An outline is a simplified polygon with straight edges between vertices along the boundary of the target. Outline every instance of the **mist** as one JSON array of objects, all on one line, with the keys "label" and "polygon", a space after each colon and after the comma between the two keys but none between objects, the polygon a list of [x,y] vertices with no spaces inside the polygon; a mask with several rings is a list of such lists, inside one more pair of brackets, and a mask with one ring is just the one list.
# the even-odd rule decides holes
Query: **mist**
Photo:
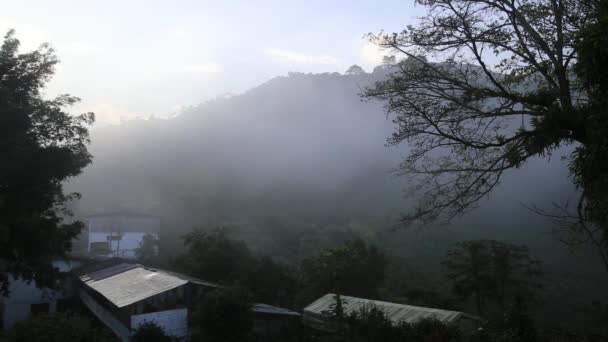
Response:
[{"label": "mist", "polygon": [[[361,90],[386,77],[392,68],[381,65],[368,73],[356,74],[331,73],[315,74],[294,73],[273,78],[241,94],[223,96],[188,108],[171,119],[132,120],[121,125],[93,129],[91,151],[95,158],[93,164],[68,185],[68,190],[81,192],[83,196],[74,209],[79,217],[100,212],[135,212],[163,216],[162,240],[167,255],[179,255],[182,236],[195,227],[231,226],[234,238],[245,240],[254,252],[294,264],[306,257],[353,238],[362,237],[379,245],[390,255],[402,261],[396,264],[417,279],[410,281],[409,288],[433,288],[439,291],[447,291],[439,263],[450,243],[475,239],[496,239],[529,246],[532,253],[544,263],[548,290],[544,298],[551,314],[543,315],[548,320],[559,320],[559,315],[572,309],[550,303],[569,293],[568,305],[575,306],[604,297],[601,283],[605,277],[596,273],[602,264],[593,251],[585,248],[571,249],[560,242],[554,222],[531,211],[529,207],[552,208],[553,204],[575,201],[577,192],[568,177],[567,158],[572,146],[557,150],[549,159],[535,159],[505,174],[499,187],[471,213],[449,223],[426,227],[400,227],[398,221],[401,213],[411,209],[416,199],[409,191],[413,181],[396,173],[408,146],[386,147],[386,140],[395,127],[379,102],[361,100]],[[571,276],[600,280],[581,283]]]}]

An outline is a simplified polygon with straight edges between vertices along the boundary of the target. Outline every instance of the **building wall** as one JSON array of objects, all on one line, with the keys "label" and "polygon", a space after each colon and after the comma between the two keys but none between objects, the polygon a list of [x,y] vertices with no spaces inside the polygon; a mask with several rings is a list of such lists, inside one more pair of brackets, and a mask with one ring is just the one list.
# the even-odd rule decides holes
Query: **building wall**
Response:
[{"label": "building wall", "polygon": [[[108,242],[111,252],[108,256],[128,258],[135,258],[135,251],[139,246],[145,235],[150,234],[154,236],[158,239],[160,232],[160,218],[154,217],[120,215],[110,215],[106,216],[95,216],[87,218],[87,226],[89,234],[88,251],[91,252],[91,244],[97,242]],[[120,239],[108,238],[111,236],[120,237]]]},{"label": "building wall", "polygon": [[[90,249],[91,243],[98,242],[109,242],[111,253],[107,256],[111,256],[127,258],[135,258],[135,250],[139,247],[144,236],[149,233],[131,232],[122,233],[120,240],[112,240],[108,241],[108,236],[116,236],[116,233],[111,233],[104,232],[100,233],[89,233],[89,253]],[[158,239],[158,234],[151,234]]]},{"label": "building wall", "polygon": [[129,328],[122,323],[119,319],[115,317],[113,313],[108,310],[98,303],[82,289],[79,292],[79,297],[84,305],[106,326],[113,331],[116,336],[118,336],[121,341],[130,341],[131,336],[131,332]]},{"label": "building wall", "polygon": [[[9,275],[9,296],[2,299],[3,304],[0,308],[4,311],[0,315],[2,318],[2,328],[8,329],[18,322],[29,318],[31,314],[32,305],[41,304],[48,304],[49,312],[56,312],[57,300],[64,298],[62,292],[53,290],[46,288],[37,288],[35,281],[27,282]],[[53,266],[61,272],[66,272],[81,265],[80,261],[57,260],[53,262]]]},{"label": "building wall", "polygon": [[185,308],[179,309],[155,312],[131,316],[131,329],[136,330],[139,326],[145,322],[153,322],[164,330],[166,334],[177,338],[184,339],[188,338],[188,310]]}]

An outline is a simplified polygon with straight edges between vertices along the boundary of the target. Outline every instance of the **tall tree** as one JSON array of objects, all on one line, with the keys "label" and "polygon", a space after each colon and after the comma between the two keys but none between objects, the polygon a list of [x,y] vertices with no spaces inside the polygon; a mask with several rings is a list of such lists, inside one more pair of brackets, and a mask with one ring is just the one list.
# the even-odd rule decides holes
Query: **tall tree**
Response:
[{"label": "tall tree", "polygon": [[529,296],[538,286],[537,278],[540,274],[539,262],[530,256],[527,247],[491,240],[473,240],[455,243],[448,250],[445,261],[442,263],[446,270],[446,276],[453,281],[453,292],[463,299],[474,298],[478,314],[485,314],[488,302],[492,301],[497,304],[501,315],[505,312],[507,304],[513,296]]},{"label": "tall tree", "polygon": [[489,270],[491,264],[489,248],[483,239],[476,241],[467,241],[454,244],[447,252],[446,259],[443,264],[446,269],[446,276],[453,281],[452,291],[462,299],[466,299],[470,297],[474,297],[476,309],[478,314],[483,315],[487,300],[490,296],[493,287],[492,280]]},{"label": "tall tree", "polygon": [[250,293],[246,290],[241,288],[227,288],[223,289],[216,289],[204,295],[195,314],[195,318],[201,330],[201,341],[224,342],[237,342],[248,341],[251,337],[251,331],[254,321],[253,313],[251,309],[253,304],[252,297]]},{"label": "tall tree", "polygon": [[517,297],[521,299],[525,297],[529,298],[532,294],[532,291],[539,288],[538,278],[541,274],[539,261],[529,255],[529,249],[525,246],[517,245],[493,241],[489,241],[491,268],[490,275],[493,281],[495,287],[493,293],[499,305],[501,314],[506,312],[507,305],[513,298]]},{"label": "tall tree", "polygon": [[220,227],[208,232],[198,228],[184,237],[184,243],[187,249],[185,253],[177,258],[177,266],[187,273],[210,281],[219,282],[228,285],[241,284],[246,280],[257,261],[244,242],[230,239],[227,234],[227,228]]},{"label": "tall tree", "polygon": [[[582,181],[580,169],[586,164],[596,179],[608,179],[605,159],[588,157],[605,153],[608,124],[605,106],[599,105],[590,90],[599,88],[597,81],[592,88],[584,79],[575,75],[574,68],[583,63],[585,47],[594,46],[601,51],[606,51],[606,38],[593,33],[601,29],[600,0],[416,0],[429,10],[417,26],[411,26],[399,33],[371,35],[372,40],[381,46],[404,54],[408,57],[397,64],[393,75],[366,91],[364,97],[386,101],[386,111],[394,114],[397,130],[389,139],[390,144],[408,143],[411,151],[400,167],[406,173],[423,179],[420,183],[421,198],[417,207],[402,218],[405,223],[419,222],[428,223],[438,219],[449,220],[473,208],[498,185],[505,170],[518,168],[532,157],[545,157],[561,145],[573,145],[581,147],[570,156],[575,167],[572,172],[582,190],[579,213],[592,212],[606,213],[608,191],[594,191],[593,182]],[[595,227],[579,231],[588,237],[599,225],[599,235],[607,236],[607,215],[589,215],[581,220],[590,220]],[[599,248],[608,270],[607,245]],[[598,64],[594,64],[598,70],[603,68]]]},{"label": "tall tree", "polygon": [[362,240],[358,239],[347,243],[340,247],[327,250],[319,256],[306,259],[302,262],[301,269],[304,287],[317,291],[316,296],[324,293],[331,292],[347,295],[367,297],[373,297],[384,280],[386,263],[384,255],[373,246],[367,246]]},{"label": "tall tree", "polygon": [[159,250],[159,241],[153,234],[147,234],[143,236],[141,243],[140,241],[138,248],[135,251],[136,258],[143,263],[149,263],[153,261],[158,255]]},{"label": "tall tree", "polygon": [[44,98],[41,91],[53,75],[55,66],[58,62],[53,50],[45,44],[33,52],[19,53],[19,42],[14,36],[14,32],[9,30],[0,49],[0,154],[3,158],[0,164],[0,282],[5,290],[8,273],[34,280],[40,286],[52,286],[54,272],[50,263],[53,256],[62,255],[71,248],[71,240],[78,235],[83,225],[79,221],[67,223],[67,219],[71,214],[64,205],[79,194],[63,194],[62,182],[81,173],[92,160],[87,148],[89,141],[88,125],[94,122],[93,112],[74,116],[64,110],[80,100],[75,97],[65,94],[49,100]]}]

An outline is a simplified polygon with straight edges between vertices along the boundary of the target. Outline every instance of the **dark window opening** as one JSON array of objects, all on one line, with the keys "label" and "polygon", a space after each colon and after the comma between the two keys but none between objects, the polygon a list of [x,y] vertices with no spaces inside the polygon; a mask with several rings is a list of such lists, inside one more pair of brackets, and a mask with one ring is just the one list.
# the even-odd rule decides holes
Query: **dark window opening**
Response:
[{"label": "dark window opening", "polygon": [[50,309],[50,304],[48,303],[39,303],[35,304],[31,304],[30,306],[30,310],[32,314],[45,314],[49,313]]}]

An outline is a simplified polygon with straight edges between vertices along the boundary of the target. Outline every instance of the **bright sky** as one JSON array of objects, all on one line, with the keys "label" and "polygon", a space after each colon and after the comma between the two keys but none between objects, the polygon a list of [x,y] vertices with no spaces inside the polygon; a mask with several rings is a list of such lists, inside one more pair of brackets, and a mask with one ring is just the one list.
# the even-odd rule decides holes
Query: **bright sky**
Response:
[{"label": "bright sky", "polygon": [[47,89],[47,94],[69,93],[81,97],[83,101],[75,110],[95,112],[100,126],[138,117],[166,117],[186,106],[195,105],[222,94],[242,92],[272,77],[283,75],[290,71],[309,72],[344,72],[351,64],[359,64],[369,71],[381,61],[382,53],[363,39],[364,33],[401,30],[422,14],[422,6],[414,6],[414,0],[356,1],[280,1],[234,1],[226,0],[204,1],[140,1],[130,0],[114,1],[4,0],[0,8],[0,29],[3,33],[13,27],[22,43],[22,51],[35,48],[42,42],[49,42],[56,50],[61,61],[54,79]]}]

